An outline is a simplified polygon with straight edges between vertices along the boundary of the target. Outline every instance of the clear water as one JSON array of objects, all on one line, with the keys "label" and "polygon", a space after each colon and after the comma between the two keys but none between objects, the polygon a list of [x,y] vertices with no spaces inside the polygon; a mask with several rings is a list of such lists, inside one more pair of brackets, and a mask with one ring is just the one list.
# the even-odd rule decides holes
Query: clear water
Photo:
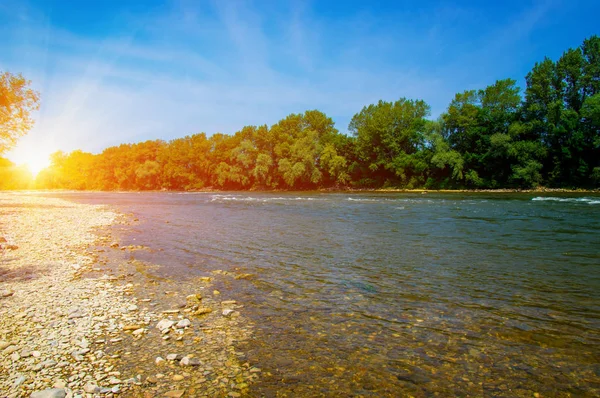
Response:
[{"label": "clear water", "polygon": [[161,265],[154,273],[182,280],[218,269],[252,274],[251,278],[227,282],[228,296],[244,304],[243,313],[256,324],[254,339],[240,347],[263,372],[260,381],[251,388],[254,396],[533,396],[600,396],[600,195],[485,194],[411,194],[229,193],[83,193],[59,195],[83,202],[110,204],[141,219],[122,239],[124,244],[140,244],[164,251],[134,252],[135,258]]}]

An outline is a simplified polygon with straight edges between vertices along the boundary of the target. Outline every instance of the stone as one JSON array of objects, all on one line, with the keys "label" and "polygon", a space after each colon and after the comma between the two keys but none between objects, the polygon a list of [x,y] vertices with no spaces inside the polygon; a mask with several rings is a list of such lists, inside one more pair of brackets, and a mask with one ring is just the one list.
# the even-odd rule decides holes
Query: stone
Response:
[{"label": "stone", "polygon": [[3,350],[11,345],[9,342],[4,341],[0,341],[0,350]]},{"label": "stone", "polygon": [[88,382],[88,383],[84,385],[83,389],[86,393],[91,394],[92,394],[96,393],[100,391],[100,388],[96,385],[92,383]]},{"label": "stone", "polygon": [[185,356],[187,357],[182,358],[180,362],[180,365],[185,366],[199,366],[201,365],[201,361],[197,358],[192,358]]},{"label": "stone", "polygon": [[161,330],[161,331],[170,329],[176,322],[171,320],[165,319],[161,319],[156,326],[157,329]]},{"label": "stone", "polygon": [[18,347],[14,345],[9,345],[9,346],[5,348],[3,352],[8,355],[13,353],[17,351],[18,351]]},{"label": "stone", "polygon": [[181,360],[183,356],[180,354],[168,354],[166,358],[168,360],[173,361],[177,360]]},{"label": "stone", "polygon": [[212,309],[207,307],[206,307],[197,308],[199,309],[194,312],[194,315],[204,315],[212,312]]},{"label": "stone", "polygon": [[191,321],[188,319],[183,319],[179,321],[175,326],[177,329],[181,329],[186,328],[190,326],[191,326]]},{"label": "stone", "polygon": [[134,324],[130,325],[127,325],[123,327],[123,330],[126,331],[133,331],[142,328],[142,325]]},{"label": "stone", "polygon": [[9,297],[14,295],[15,292],[11,290],[4,290],[0,291],[0,297],[3,298]]},{"label": "stone", "polygon": [[184,376],[180,375],[177,375],[177,374],[172,377],[173,382],[174,381],[180,381],[184,379]]},{"label": "stone", "polygon": [[40,391],[34,392],[30,395],[30,398],[65,398],[67,394],[64,388],[55,388],[53,389],[48,389]]},{"label": "stone", "polygon": [[235,310],[229,309],[225,309],[222,311],[222,315],[226,317],[229,317],[234,311]]},{"label": "stone", "polygon": [[179,398],[183,396],[185,392],[185,390],[171,390],[164,394],[164,397],[171,398]]},{"label": "stone", "polygon": [[165,360],[161,357],[160,356],[155,359],[155,363],[158,367],[159,366],[165,363]]},{"label": "stone", "polygon": [[151,384],[155,384],[159,381],[158,380],[155,376],[151,376],[147,377],[146,381]]},{"label": "stone", "polygon": [[20,386],[26,379],[27,378],[23,375],[19,375],[15,381],[14,382],[12,386],[13,390],[14,389]]},{"label": "stone", "polygon": [[201,301],[202,299],[202,298],[201,294],[197,293],[198,294],[192,294],[187,296],[186,299],[188,302],[197,303]]},{"label": "stone", "polygon": [[142,328],[135,330],[132,332],[132,335],[138,336],[143,334],[144,332],[145,334],[146,329]]},{"label": "stone", "polygon": [[131,312],[136,311],[138,310],[138,306],[134,304],[132,304],[127,307],[127,310]]}]

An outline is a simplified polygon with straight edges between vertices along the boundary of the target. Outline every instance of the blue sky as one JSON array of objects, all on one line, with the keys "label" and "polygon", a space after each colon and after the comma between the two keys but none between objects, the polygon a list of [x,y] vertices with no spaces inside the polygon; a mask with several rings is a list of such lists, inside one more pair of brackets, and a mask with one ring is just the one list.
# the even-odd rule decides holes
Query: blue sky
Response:
[{"label": "blue sky", "polygon": [[28,153],[43,156],[51,151],[80,149],[96,152],[115,144],[161,138],[166,140],[194,133],[234,133],[245,125],[272,124],[289,114],[317,108],[333,118],[339,131],[346,132],[350,118],[364,106],[382,99],[392,101],[402,97],[424,100],[431,105],[433,118],[443,112],[455,93],[492,84],[495,80],[512,77],[523,87],[525,74],[546,55],[556,60],[566,48],[579,46],[585,37],[600,33],[600,2],[571,0],[475,2],[415,1],[222,1],[4,0],[0,2],[0,70],[23,73],[41,93],[42,101],[35,128],[9,157],[18,160]]}]

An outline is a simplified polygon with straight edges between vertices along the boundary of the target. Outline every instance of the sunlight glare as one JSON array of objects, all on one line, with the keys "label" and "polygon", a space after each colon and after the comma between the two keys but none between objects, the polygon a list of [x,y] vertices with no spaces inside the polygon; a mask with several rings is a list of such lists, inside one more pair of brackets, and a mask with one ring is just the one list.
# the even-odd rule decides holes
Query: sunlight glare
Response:
[{"label": "sunlight glare", "polygon": [[38,173],[49,166],[50,166],[50,155],[53,151],[38,146],[28,145],[26,146],[19,146],[12,152],[12,156],[8,157],[18,166],[21,165],[25,165],[32,174],[34,178],[38,175]]}]

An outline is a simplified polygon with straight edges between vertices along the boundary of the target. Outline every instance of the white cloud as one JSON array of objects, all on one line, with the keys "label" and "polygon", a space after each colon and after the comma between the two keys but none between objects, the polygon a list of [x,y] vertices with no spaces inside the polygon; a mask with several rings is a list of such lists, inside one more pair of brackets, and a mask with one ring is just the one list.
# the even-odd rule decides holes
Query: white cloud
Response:
[{"label": "white cloud", "polygon": [[[0,68],[21,71],[34,81],[34,85],[41,91],[42,105],[35,128],[22,143],[24,147],[40,146],[50,149],[100,151],[109,145],[160,138],[166,140],[202,131],[211,134],[217,132],[232,133],[250,124],[271,124],[293,112],[318,109],[333,117],[339,130],[345,132],[350,118],[364,106],[382,99],[392,101],[402,97],[425,99],[432,105],[434,116],[442,112],[460,84],[464,90],[464,80],[453,81],[453,73],[466,65],[458,63],[447,68],[417,68],[419,57],[428,52],[445,54],[450,42],[444,38],[447,26],[443,24],[444,16],[449,15],[451,22],[470,15],[468,11],[437,11],[434,25],[418,26],[427,19],[411,21],[412,14],[403,16],[405,24],[394,28],[392,17],[383,25],[375,18],[362,12],[327,26],[309,8],[298,4],[269,14],[261,13],[244,2],[219,2],[210,6],[187,3],[177,4],[164,11],[137,16],[125,15],[131,29],[100,38],[78,34],[59,26],[53,26],[50,18],[35,10],[25,14],[26,26],[12,33],[14,42],[10,52],[14,54],[10,63],[0,64]],[[522,35],[527,34],[528,22],[534,23],[539,14],[533,13],[531,18],[524,18]]]}]

